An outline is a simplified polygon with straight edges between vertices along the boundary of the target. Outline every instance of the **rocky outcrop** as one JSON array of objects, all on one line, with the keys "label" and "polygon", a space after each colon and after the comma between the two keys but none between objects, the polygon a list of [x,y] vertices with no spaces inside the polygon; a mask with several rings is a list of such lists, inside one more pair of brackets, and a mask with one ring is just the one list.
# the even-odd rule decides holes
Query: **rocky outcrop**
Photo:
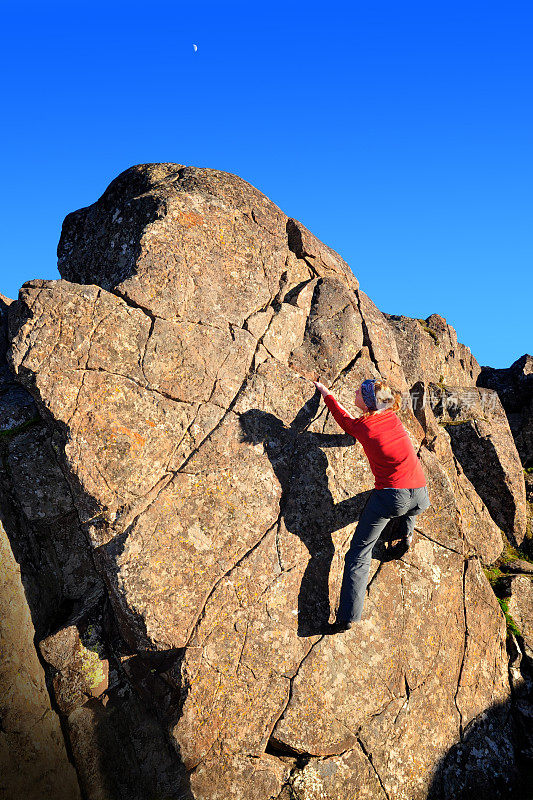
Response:
[{"label": "rocky outcrop", "polygon": [[442,383],[460,387],[474,386],[480,371],[479,365],[468,347],[458,342],[456,331],[444,318],[437,314],[432,314],[426,319],[414,319],[404,316],[387,314],[386,317],[394,333],[404,373],[410,386],[420,380],[427,382]]},{"label": "rocky outcrop", "polygon": [[[481,567],[496,560],[504,546],[491,509],[453,447],[453,439],[430,402],[414,408],[408,391],[418,381],[422,397],[442,364],[458,386],[473,387],[477,370],[440,317],[427,318],[445,341],[439,356],[408,363],[397,327],[374,306],[342,259],[240,178],[212,170],[162,164],[133,167],[118,177],[95,204],[67,216],[58,249],[61,280],[27,280],[9,309],[8,375],[35,413],[44,468],[30,472],[35,455],[17,432],[3,476],[12,520],[11,536],[37,615],[41,588],[38,565],[56,547],[60,553],[44,597],[57,596],[65,611],[55,615],[47,598],[37,637],[86,797],[144,799],[149,796],[270,800],[361,797],[412,800],[470,797],[476,774],[493,775],[478,797],[506,797],[517,784],[504,616]],[[426,471],[432,506],[417,522],[413,547],[400,559],[392,557],[388,534],[376,550],[362,623],[342,636],[325,636],[324,625],[335,613],[345,552],[373,481],[363,449],[340,430],[303,376],[317,371],[349,409],[362,378],[381,375],[406,397],[400,414]],[[69,519],[70,547],[62,549],[55,532]],[[53,462],[54,481],[37,483]],[[460,759],[470,764],[468,775],[456,767]],[[415,321],[434,349],[440,345]],[[41,528],[55,511],[57,525]],[[506,459],[503,447],[488,459]]]},{"label": "rocky outcrop", "polygon": [[533,468],[533,356],[525,354],[506,369],[498,369],[487,367],[482,368],[477,380],[478,385],[492,389],[497,392],[508,417],[510,425],[522,463],[525,468]]},{"label": "rocky outcrop", "polygon": [[495,389],[481,389],[475,386],[481,369],[466,346],[457,343],[456,331],[439,315],[433,314],[426,321],[391,315],[386,315],[394,333],[401,362],[410,390],[411,402],[418,416],[425,419],[424,405],[429,404],[433,417],[446,428],[455,458],[485,504],[495,522],[510,539],[518,544],[522,544],[528,525],[528,510],[523,470],[506,414]]},{"label": "rocky outcrop", "polygon": [[476,388],[441,387],[430,383],[433,411],[440,424],[444,426],[450,438],[453,451],[468,477],[485,503],[493,519],[508,536],[519,545],[524,539],[527,521],[525,484],[522,468],[505,413],[495,393]]},{"label": "rocky outcrop", "polygon": [[[485,564],[494,563],[502,551],[502,540],[501,531],[491,517],[489,511],[466,474],[452,447],[452,440],[440,420],[440,412],[442,408],[442,397],[440,387],[435,391],[435,386],[418,382],[413,386],[409,396],[415,414],[425,433],[419,454],[424,464],[430,464],[436,461],[440,467],[438,484],[432,490],[443,500],[439,511],[456,506],[459,524],[456,530],[461,530],[461,536],[456,535],[453,539],[439,539],[439,526],[434,525],[434,533],[440,543],[450,545],[468,557],[477,553]],[[439,514],[438,518],[440,523],[443,515]]]},{"label": "rocky outcrop", "polygon": [[498,369],[483,367],[477,381],[479,386],[490,388],[497,393],[505,410],[521,462],[524,469],[526,501],[525,507],[526,525],[526,535],[522,545],[533,556],[533,391],[533,356],[526,354],[511,365],[509,369]]}]

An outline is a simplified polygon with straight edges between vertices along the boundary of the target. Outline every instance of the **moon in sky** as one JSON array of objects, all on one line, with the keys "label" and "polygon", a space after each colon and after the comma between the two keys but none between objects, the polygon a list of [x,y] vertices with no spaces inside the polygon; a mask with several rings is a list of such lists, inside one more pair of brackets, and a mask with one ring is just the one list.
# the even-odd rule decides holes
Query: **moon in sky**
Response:
[{"label": "moon in sky", "polygon": [[197,48],[198,49],[196,44],[193,44],[193,48],[194,52],[197,52]]}]

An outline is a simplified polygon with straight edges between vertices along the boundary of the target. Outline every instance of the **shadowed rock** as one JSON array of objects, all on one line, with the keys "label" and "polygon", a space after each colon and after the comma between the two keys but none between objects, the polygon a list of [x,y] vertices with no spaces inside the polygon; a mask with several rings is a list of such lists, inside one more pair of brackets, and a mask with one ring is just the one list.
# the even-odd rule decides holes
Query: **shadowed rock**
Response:
[{"label": "shadowed rock", "polygon": [[30,800],[41,800],[45,797],[53,797],[59,800],[79,800],[80,796],[75,770],[69,762],[58,718],[52,709],[45,684],[44,673],[37,657],[33,642],[34,632],[20,577],[20,570],[14,558],[3,526],[0,521],[0,722],[0,791],[5,799],[26,798]]}]

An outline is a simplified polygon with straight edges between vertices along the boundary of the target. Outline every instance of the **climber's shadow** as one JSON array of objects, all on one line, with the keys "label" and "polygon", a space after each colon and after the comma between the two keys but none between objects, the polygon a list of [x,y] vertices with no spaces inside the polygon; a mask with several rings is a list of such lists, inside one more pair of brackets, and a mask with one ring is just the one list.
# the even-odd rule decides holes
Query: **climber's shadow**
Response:
[{"label": "climber's shadow", "polygon": [[[355,439],[347,434],[326,434],[312,433],[306,429],[316,414],[320,401],[320,395],[318,392],[307,402],[288,426],[273,414],[255,408],[241,414],[242,440],[254,444],[262,443],[281,486],[280,509],[286,529],[299,536],[309,551],[310,557],[302,579],[298,601],[298,635],[309,636],[323,631],[329,621],[330,611],[328,578],[334,553],[332,533],[357,521],[370,492],[364,492],[335,504],[328,486],[327,459],[321,448],[353,445]],[[374,555],[382,560],[389,560],[391,555],[387,548],[388,529],[375,547]]]}]

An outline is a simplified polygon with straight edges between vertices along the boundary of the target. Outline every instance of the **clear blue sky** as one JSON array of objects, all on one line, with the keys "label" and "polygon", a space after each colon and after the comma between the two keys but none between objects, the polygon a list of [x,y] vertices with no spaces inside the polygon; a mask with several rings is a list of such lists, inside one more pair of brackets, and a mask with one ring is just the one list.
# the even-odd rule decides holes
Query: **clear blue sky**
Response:
[{"label": "clear blue sky", "polygon": [[533,245],[533,5],[529,2],[372,0],[347,2],[245,2],[194,0],[187,2],[74,0],[41,2],[1,2],[1,29],[3,190],[1,194],[2,246],[1,292],[16,299],[21,283],[32,278],[58,278],[56,248],[65,214],[95,201],[118,173],[137,163],[167,161],[231,171],[253,184],[345,258],[365,290],[383,311],[421,317],[437,312],[446,317],[482,364],[504,367],[533,347],[532,301]]}]

